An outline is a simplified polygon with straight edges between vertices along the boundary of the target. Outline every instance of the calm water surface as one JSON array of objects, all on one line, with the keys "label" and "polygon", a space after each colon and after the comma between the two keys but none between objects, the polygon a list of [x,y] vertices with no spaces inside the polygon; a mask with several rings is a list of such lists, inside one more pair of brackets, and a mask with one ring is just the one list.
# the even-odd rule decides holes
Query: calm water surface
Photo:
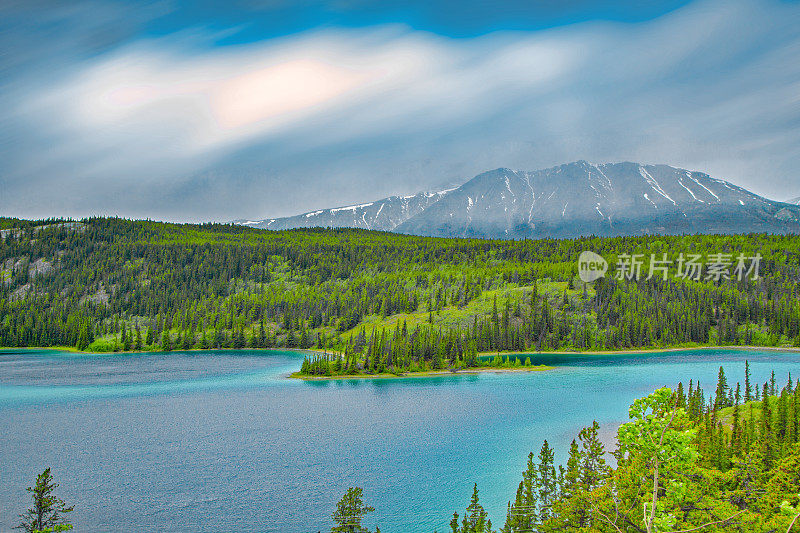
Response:
[{"label": "calm water surface", "polygon": [[446,531],[453,511],[464,512],[475,481],[494,524],[503,525],[506,503],[513,495],[529,451],[537,451],[546,437],[562,460],[576,431],[596,418],[609,442],[632,400],[660,386],[700,378],[708,395],[713,392],[719,365],[724,365],[730,381],[743,380],[745,359],[750,360],[754,381],[764,382],[772,369],[783,384],[789,372],[800,378],[800,353],[712,350],[622,356],[540,356],[534,361],[558,366],[551,372],[463,375],[395,380],[347,380],[308,383],[284,378],[301,363],[301,354],[275,351],[201,352],[134,355],[80,355],[51,352],[0,353],[0,532],[11,528],[28,503],[25,489],[46,466],[52,466],[61,497],[77,507],[72,518],[77,531],[256,531],[290,533],[327,531],[335,503],[348,486],[363,486],[366,501],[376,508],[366,525],[391,533]]}]

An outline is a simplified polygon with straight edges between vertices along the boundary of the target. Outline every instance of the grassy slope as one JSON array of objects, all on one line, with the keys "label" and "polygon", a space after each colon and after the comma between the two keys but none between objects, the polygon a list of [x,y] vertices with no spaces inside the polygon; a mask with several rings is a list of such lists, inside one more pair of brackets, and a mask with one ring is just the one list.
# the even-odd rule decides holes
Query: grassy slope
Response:
[{"label": "grassy slope", "polygon": [[[506,300],[515,301],[521,299],[525,302],[524,295],[532,293],[533,285],[521,286],[511,283],[502,288],[483,291],[480,296],[461,308],[454,306],[445,307],[433,314],[433,325],[445,328],[453,326],[471,327],[475,316],[482,317],[491,315],[496,297],[498,308],[498,314],[502,312]],[[361,323],[351,329],[341,333],[342,339],[347,340],[360,332],[362,328],[369,334],[374,327],[379,331],[384,328],[394,330],[398,323],[402,325],[404,321],[411,330],[418,326],[429,324],[430,314],[424,301],[420,304],[420,310],[414,313],[400,313],[384,317],[374,314],[363,317]],[[541,281],[537,285],[538,294],[546,295],[552,304],[561,300],[565,291],[572,302],[578,304],[584,301],[583,291],[575,289],[569,290],[566,282]],[[272,283],[283,283],[287,287],[294,285],[288,275],[288,269],[279,269],[274,272],[276,276]],[[320,327],[309,331],[315,335],[320,331],[330,335],[335,335],[336,331],[329,327]],[[114,336],[99,337],[100,342],[113,342]],[[589,286],[586,298],[592,298],[595,292]],[[206,335],[212,335],[214,330],[208,329]],[[252,333],[252,327],[245,330],[247,334]],[[173,334],[177,335],[177,330],[172,330]],[[278,326],[273,325],[273,331]]]},{"label": "grassy slope", "polygon": [[[496,298],[499,313],[501,314],[506,300],[514,301],[521,300],[526,305],[524,295],[532,293],[534,286],[520,286],[512,283],[501,289],[483,291],[481,295],[463,307],[449,306],[433,314],[433,325],[445,327],[454,326],[468,327],[472,325],[475,316],[482,317],[491,315]],[[362,323],[342,334],[343,339],[348,339],[359,332],[363,328],[369,333],[374,327],[378,330],[385,328],[394,329],[398,323],[405,321],[409,329],[429,323],[431,313],[427,310],[425,302],[421,303],[419,312],[413,313],[404,313],[383,317],[379,315],[370,315],[362,318]],[[577,303],[583,301],[583,291],[578,289],[568,290],[566,282],[543,281],[537,284],[538,294],[546,294],[552,303],[562,299],[565,289],[570,300]],[[588,288],[587,298],[591,298],[594,293],[593,289]]]},{"label": "grassy slope", "polygon": [[[763,403],[760,401],[750,401],[739,406],[739,412],[740,420],[746,421],[753,417],[757,420],[761,420],[763,409]],[[732,426],[733,420],[733,407],[727,407],[720,410],[719,413],[720,420],[722,424],[729,428]],[[768,399],[774,410],[778,400],[778,396],[771,396]]]}]

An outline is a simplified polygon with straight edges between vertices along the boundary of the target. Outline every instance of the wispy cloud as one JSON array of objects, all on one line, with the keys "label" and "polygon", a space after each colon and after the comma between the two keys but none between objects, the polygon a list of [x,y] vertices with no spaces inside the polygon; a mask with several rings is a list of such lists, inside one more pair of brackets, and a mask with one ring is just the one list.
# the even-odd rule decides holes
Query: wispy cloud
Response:
[{"label": "wispy cloud", "polygon": [[45,83],[40,72],[27,83],[6,84],[3,94],[16,104],[0,111],[0,121],[12,135],[0,145],[0,185],[7,191],[0,199],[0,210],[22,214],[110,212],[133,216],[199,220],[288,213],[439,184],[500,165],[531,169],[581,158],[597,160],[629,159],[670,163],[709,171],[779,199],[800,194],[800,178],[796,173],[800,157],[800,63],[800,29],[797,4],[740,1],[699,3],[644,24],[587,23],[539,32],[496,32],[478,37],[454,39],[393,25],[353,29],[327,29],[237,46],[214,47],[215,31],[198,29],[133,42],[97,56],[78,60]]}]

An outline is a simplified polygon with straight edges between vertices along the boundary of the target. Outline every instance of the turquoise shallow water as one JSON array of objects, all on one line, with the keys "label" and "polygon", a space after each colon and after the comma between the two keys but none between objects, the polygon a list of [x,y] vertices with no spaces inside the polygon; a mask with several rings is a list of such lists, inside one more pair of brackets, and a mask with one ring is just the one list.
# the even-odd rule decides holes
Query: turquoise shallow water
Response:
[{"label": "turquoise shallow water", "polygon": [[77,507],[72,517],[78,531],[257,531],[289,533],[327,531],[335,503],[348,486],[363,486],[366,501],[377,509],[366,523],[388,533],[446,531],[454,509],[463,512],[475,481],[494,523],[501,526],[507,500],[512,497],[529,451],[537,451],[546,437],[562,459],[572,438],[581,427],[598,419],[609,442],[629,403],[657,387],[700,378],[707,393],[713,392],[718,367],[723,364],[731,382],[743,379],[745,358],[750,360],[754,380],[764,382],[772,369],[783,384],[789,372],[800,378],[800,354],[759,351],[705,350],[656,354],[533,357],[535,363],[557,365],[555,370],[531,373],[462,375],[396,380],[360,380],[304,382],[284,378],[299,367],[301,354],[275,351],[201,352],[134,355],[81,355],[50,352],[0,353],[0,531],[8,530],[28,503],[25,488],[46,465],[52,467],[63,498]]}]

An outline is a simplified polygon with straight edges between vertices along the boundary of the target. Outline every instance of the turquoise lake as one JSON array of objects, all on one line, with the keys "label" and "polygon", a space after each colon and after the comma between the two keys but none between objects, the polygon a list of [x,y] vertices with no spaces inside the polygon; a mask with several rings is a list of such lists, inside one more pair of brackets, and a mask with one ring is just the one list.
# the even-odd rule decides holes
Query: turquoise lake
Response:
[{"label": "turquoise lake", "polygon": [[608,443],[632,401],[660,386],[700,379],[707,395],[713,393],[719,366],[724,366],[730,382],[743,381],[745,361],[749,359],[754,382],[765,382],[773,369],[782,385],[790,372],[800,378],[800,353],[764,351],[700,350],[668,353],[596,356],[532,356],[532,361],[557,366],[546,372],[463,375],[401,379],[366,379],[308,382],[285,378],[300,365],[302,354],[276,351],[176,352],[165,354],[105,355],[0,351],[0,531],[9,530],[29,503],[25,489],[45,467],[51,466],[62,498],[76,506],[72,518],[76,531],[254,531],[287,533],[329,531],[335,503],[349,486],[362,486],[366,502],[377,509],[364,524],[388,533],[447,531],[454,509],[463,514],[475,481],[496,528],[503,524],[507,500],[512,499],[529,451],[538,452],[544,438],[556,448],[558,460],[563,460],[570,441],[582,427],[597,419]]}]

